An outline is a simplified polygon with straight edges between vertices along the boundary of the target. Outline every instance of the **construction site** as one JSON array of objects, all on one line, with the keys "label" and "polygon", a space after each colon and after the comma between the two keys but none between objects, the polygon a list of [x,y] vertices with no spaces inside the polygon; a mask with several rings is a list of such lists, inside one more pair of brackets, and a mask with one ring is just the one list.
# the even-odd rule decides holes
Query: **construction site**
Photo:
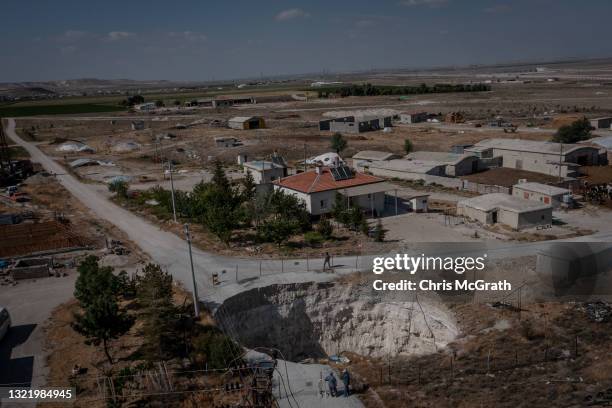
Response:
[{"label": "construction site", "polygon": [[[456,2],[411,0],[385,4],[305,4],[281,11],[270,5],[186,4],[179,8],[121,5],[119,12],[103,5],[54,5],[64,17],[16,5],[32,21],[27,36],[11,24],[20,19],[9,8],[6,26],[29,40],[8,36],[7,73],[0,86],[0,406],[238,408],[612,407],[612,59],[604,55],[610,25],[597,23],[610,12],[608,5],[567,5],[543,12],[537,28],[523,26],[536,18],[513,4],[460,5]],[[578,15],[589,15],[593,22],[577,21],[572,39],[555,27],[566,27]],[[575,55],[598,54],[598,59],[544,59],[561,51]]]}]

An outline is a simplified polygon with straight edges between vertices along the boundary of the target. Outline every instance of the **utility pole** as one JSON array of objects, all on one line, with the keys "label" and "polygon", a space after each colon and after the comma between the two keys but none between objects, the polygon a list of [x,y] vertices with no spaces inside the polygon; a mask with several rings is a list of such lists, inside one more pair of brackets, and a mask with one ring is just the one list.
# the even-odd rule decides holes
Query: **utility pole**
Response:
[{"label": "utility pole", "polygon": [[198,319],[200,315],[199,303],[199,299],[198,295],[193,262],[192,251],[191,238],[189,230],[189,226],[186,222],[184,225],[184,230],[186,235],[186,239],[188,244],[189,256],[191,269],[193,290],[192,289],[193,294],[194,310],[195,318]]},{"label": "utility pole", "polygon": [[561,171],[562,173],[561,166],[563,154],[563,143],[560,143],[560,148],[559,165],[559,182],[560,184],[562,180]]},{"label": "utility pole", "polygon": [[174,221],[176,224],[177,220],[176,208],[175,199],[175,193],[173,181],[173,167],[172,160],[168,160],[168,166],[170,175],[171,191],[173,214]]}]

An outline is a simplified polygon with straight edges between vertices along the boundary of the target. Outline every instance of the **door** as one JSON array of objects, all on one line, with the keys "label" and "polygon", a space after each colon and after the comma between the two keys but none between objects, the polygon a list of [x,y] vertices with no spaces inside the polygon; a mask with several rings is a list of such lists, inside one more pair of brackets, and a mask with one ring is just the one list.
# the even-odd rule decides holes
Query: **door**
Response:
[{"label": "door", "polygon": [[492,213],[492,223],[495,224],[498,222],[498,213],[499,212],[495,211],[493,212]]}]

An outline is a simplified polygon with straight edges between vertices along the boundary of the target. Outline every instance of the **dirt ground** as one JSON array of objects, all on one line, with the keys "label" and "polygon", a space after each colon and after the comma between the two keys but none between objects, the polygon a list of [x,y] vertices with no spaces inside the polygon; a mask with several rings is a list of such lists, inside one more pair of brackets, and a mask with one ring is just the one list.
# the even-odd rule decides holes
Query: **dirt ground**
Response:
[{"label": "dirt ground", "polygon": [[545,184],[557,182],[559,178],[543,174],[522,170],[501,167],[499,168],[494,168],[462,177],[461,178],[472,182],[484,184],[495,185],[506,187],[511,187],[516,184],[518,184],[519,179],[525,179],[530,182],[536,182]]},{"label": "dirt ground", "polygon": [[348,356],[354,363],[352,369],[364,380],[372,385],[372,391],[364,396],[366,406],[377,407],[380,400],[389,408],[410,406],[419,407],[518,407],[583,406],[590,396],[596,399],[597,393],[602,393],[610,387],[610,378],[605,374],[612,362],[608,340],[611,327],[609,321],[599,323],[591,320],[581,304],[540,303],[527,306],[519,313],[511,309],[495,307],[487,304],[470,304],[456,307],[456,313],[464,335],[447,349],[431,355],[403,360],[367,361],[353,355]]}]

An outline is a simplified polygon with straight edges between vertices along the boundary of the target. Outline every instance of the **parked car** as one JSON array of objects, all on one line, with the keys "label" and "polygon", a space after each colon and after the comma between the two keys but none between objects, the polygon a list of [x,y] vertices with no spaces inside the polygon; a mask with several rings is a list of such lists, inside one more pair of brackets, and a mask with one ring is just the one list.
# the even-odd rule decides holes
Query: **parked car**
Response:
[{"label": "parked car", "polygon": [[10,316],[7,309],[3,307],[0,307],[0,341],[4,338],[9,329],[11,325],[11,321]]}]

